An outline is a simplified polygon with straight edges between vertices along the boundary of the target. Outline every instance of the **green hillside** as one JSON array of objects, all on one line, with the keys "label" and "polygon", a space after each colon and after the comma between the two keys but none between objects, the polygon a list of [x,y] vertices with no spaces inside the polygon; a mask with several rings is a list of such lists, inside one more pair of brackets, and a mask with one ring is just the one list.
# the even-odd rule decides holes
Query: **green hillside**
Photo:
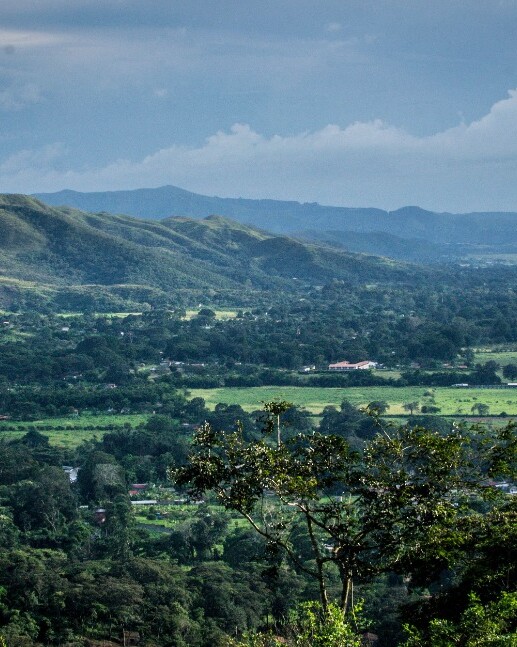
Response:
[{"label": "green hillside", "polygon": [[222,217],[211,216],[203,220],[184,218],[169,218],[159,222],[106,214],[91,214],[68,208],[50,207],[33,198],[20,195],[0,195],[0,307],[7,307],[24,293],[24,304],[29,293],[48,301],[58,301],[63,308],[68,300],[79,308],[86,292],[103,301],[112,299],[114,306],[122,306],[126,300],[156,302],[179,290],[240,290],[243,285],[253,289],[297,289],[302,285],[318,285],[336,279],[354,283],[415,280],[415,267],[375,257],[349,253],[326,245],[306,242],[264,232]]}]

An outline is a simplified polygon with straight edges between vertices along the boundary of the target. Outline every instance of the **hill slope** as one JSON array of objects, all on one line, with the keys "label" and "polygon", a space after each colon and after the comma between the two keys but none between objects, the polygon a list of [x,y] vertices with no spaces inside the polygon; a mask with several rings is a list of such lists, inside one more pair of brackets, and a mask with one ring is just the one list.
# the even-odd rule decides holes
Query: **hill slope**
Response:
[{"label": "hill slope", "polygon": [[274,288],[291,290],[299,288],[301,284],[312,285],[338,279],[354,283],[370,281],[406,281],[416,273],[403,264],[390,262],[379,258],[351,254],[319,244],[306,243],[286,237],[267,233],[215,215],[200,221],[188,218],[169,218],[159,222],[147,221],[126,216],[84,213],[70,208],[52,208],[28,196],[0,195],[0,280],[5,284],[10,281],[28,281],[40,285],[59,287],[82,286],[133,286],[158,290],[165,295],[183,289],[204,289],[241,290],[243,285],[260,290]]}]

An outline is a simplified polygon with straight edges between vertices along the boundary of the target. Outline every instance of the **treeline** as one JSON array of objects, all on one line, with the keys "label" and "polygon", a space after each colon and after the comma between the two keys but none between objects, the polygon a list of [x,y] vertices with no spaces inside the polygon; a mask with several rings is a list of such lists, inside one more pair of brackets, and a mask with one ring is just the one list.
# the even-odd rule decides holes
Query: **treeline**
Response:
[{"label": "treeline", "polygon": [[[190,420],[189,405],[175,393],[181,389],[260,386],[307,386],[330,387],[373,386],[447,386],[458,383],[497,384],[501,382],[496,362],[474,365],[472,351],[459,345],[466,339],[458,334],[454,350],[470,368],[459,370],[402,369],[398,378],[386,377],[380,372],[363,371],[332,373],[325,370],[328,359],[379,359],[368,346],[377,342],[376,335],[366,330],[362,339],[355,328],[343,327],[344,323],[335,313],[317,327],[318,308],[302,300],[238,313],[235,319],[217,320],[212,310],[203,307],[190,321],[183,318],[184,310],[156,311],[117,318],[86,316],[8,315],[0,327],[0,414],[25,419],[84,412],[165,413]],[[510,364],[502,371],[509,381],[516,375],[517,367]],[[320,371],[302,373],[303,359]],[[387,354],[390,367],[398,362],[396,350]],[[442,362],[428,360],[423,366],[441,366]],[[407,318],[400,318],[398,327],[407,328]],[[401,337],[401,352],[405,352],[406,337]]]}]

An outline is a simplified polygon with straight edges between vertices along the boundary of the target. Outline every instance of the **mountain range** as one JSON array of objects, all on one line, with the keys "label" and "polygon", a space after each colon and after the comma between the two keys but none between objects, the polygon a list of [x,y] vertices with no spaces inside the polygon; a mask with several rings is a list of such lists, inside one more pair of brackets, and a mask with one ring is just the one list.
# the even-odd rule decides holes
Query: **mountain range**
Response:
[{"label": "mountain range", "polygon": [[242,223],[273,232],[294,235],[299,238],[322,242],[352,251],[369,253],[418,262],[448,261],[478,255],[517,254],[517,212],[488,212],[455,214],[430,212],[415,206],[404,207],[395,211],[388,211],[372,208],[346,208],[288,201],[223,198],[200,195],[170,185],[158,188],[122,191],[82,193],[68,190],[55,193],[39,193],[34,196],[49,205],[72,207],[96,213],[103,212],[128,215],[153,220],[177,215],[197,219],[216,214],[228,217]]},{"label": "mountain range", "polygon": [[150,302],[165,301],[183,290],[225,290],[242,292],[243,288],[261,290],[275,288],[291,291],[340,279],[355,285],[362,282],[409,281],[425,271],[379,257],[354,254],[320,243],[312,243],[265,231],[219,216],[196,219],[181,216],[155,221],[104,213],[89,213],[68,207],[51,207],[32,197],[21,195],[0,195],[0,306],[9,307],[22,293],[27,297],[36,293],[44,300],[59,300],[62,309],[85,308],[83,301],[93,294],[108,300],[116,295],[122,306],[127,299]]}]

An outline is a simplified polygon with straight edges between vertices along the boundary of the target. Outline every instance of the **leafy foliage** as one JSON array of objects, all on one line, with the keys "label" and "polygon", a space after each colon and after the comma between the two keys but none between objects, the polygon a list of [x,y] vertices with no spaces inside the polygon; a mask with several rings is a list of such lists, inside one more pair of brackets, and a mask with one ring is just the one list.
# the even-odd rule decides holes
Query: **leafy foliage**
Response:
[{"label": "leafy foliage", "polygon": [[[302,434],[282,440],[278,419],[286,403],[270,403],[265,409],[274,415],[264,427],[265,438],[247,443],[240,432],[217,433],[206,423],[197,431],[190,463],[175,474],[178,484],[189,484],[197,496],[212,489],[227,508],[238,511],[269,544],[285,552],[298,569],[317,580],[323,609],[328,609],[328,587],[333,568],[338,572],[341,583],[340,606],[345,612],[349,609],[353,581],[365,581],[382,572],[400,572],[413,579],[416,585],[431,584],[446,568],[451,568],[472,539],[475,525],[483,520],[483,515],[474,513],[473,498],[485,499],[491,493],[482,485],[487,476],[515,470],[516,450],[512,427],[488,434],[484,432],[466,433],[457,427],[445,436],[421,427],[408,426],[379,433],[360,453],[352,451],[340,435]],[[293,542],[293,532],[302,521],[310,546],[310,556],[304,560]],[[272,432],[276,437],[276,444],[268,441]],[[503,453],[508,461],[500,461]]]}]

